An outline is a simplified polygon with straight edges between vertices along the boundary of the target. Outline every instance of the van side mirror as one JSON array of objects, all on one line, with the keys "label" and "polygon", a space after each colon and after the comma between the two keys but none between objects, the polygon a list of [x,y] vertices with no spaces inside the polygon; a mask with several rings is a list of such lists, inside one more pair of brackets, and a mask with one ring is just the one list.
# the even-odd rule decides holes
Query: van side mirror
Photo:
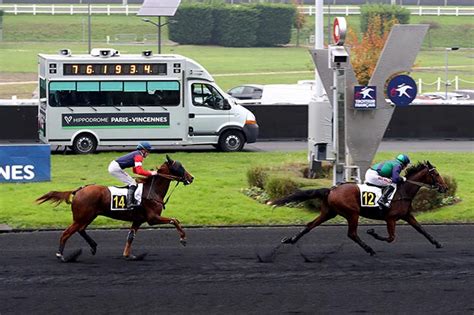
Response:
[{"label": "van side mirror", "polygon": [[227,98],[224,98],[224,103],[223,110],[230,110],[231,108],[231,106]]}]

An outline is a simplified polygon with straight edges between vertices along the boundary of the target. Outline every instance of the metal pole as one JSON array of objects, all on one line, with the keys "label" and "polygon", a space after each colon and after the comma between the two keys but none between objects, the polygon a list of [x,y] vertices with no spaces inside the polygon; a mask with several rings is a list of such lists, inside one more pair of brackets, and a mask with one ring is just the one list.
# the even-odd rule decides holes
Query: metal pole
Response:
[{"label": "metal pole", "polygon": [[446,48],[445,51],[445,100],[448,100],[448,54],[449,48]]},{"label": "metal pole", "polygon": [[158,26],[157,24],[158,30],[158,54],[161,54],[161,16],[159,16],[158,19]]},{"label": "metal pole", "polygon": [[[323,30],[324,32],[323,9],[323,0],[315,0],[315,11],[316,9],[315,16],[315,44],[314,49],[324,49],[324,37]],[[320,78],[316,69],[315,70],[315,82],[316,80],[315,88],[315,92],[316,98],[321,98],[324,93],[324,89]]]},{"label": "metal pole", "polygon": [[89,0],[88,3],[88,52],[90,55],[91,51],[91,1]]}]

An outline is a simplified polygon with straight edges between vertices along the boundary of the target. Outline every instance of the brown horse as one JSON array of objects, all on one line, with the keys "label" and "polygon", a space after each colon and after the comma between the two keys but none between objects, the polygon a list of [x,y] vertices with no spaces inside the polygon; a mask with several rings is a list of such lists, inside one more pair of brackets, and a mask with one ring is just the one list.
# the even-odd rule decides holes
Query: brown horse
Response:
[{"label": "brown horse", "polygon": [[314,220],[308,223],[304,229],[294,236],[282,239],[282,243],[294,244],[304,235],[314,228],[327,221],[339,215],[343,216],[348,222],[348,237],[354,241],[372,256],[376,252],[360,239],[357,232],[359,217],[361,216],[373,219],[385,220],[389,237],[378,236],[372,228],[366,232],[378,240],[385,241],[389,243],[395,241],[395,231],[396,221],[401,219],[407,222],[428,239],[437,248],[442,248],[441,244],[430,235],[424,229],[417,221],[413,215],[412,201],[419,190],[422,186],[435,189],[442,193],[446,192],[448,188],[446,184],[435,168],[429,161],[413,166],[406,170],[406,175],[407,181],[398,185],[396,193],[392,201],[390,209],[382,213],[371,210],[372,208],[361,207],[359,187],[355,184],[351,183],[347,183],[330,188],[332,189],[325,188],[313,190],[298,191],[291,195],[286,197],[269,203],[277,206],[290,202],[298,201],[299,202],[316,198],[320,199],[322,203],[319,216]]},{"label": "brown horse", "polygon": [[184,246],[186,243],[185,232],[177,219],[173,218],[169,218],[161,216],[165,203],[164,199],[168,190],[172,180],[176,180],[177,184],[181,182],[187,185],[192,183],[194,178],[191,174],[187,172],[179,161],[174,161],[166,155],[167,160],[158,170],[158,174],[147,178],[141,178],[137,181],[143,183],[142,201],[140,206],[132,210],[122,211],[111,211],[111,195],[109,190],[106,186],[96,185],[90,185],[79,188],[73,191],[63,191],[65,192],[52,191],[38,198],[36,202],[40,204],[47,201],[53,202],[57,205],[64,201],[71,205],[73,216],[73,222],[62,234],[60,240],[59,249],[55,256],[65,262],[63,254],[66,242],[76,231],[86,240],[90,247],[93,255],[95,255],[97,248],[97,244],[85,231],[87,227],[96,217],[100,215],[119,220],[128,221],[132,222],[131,228],[128,234],[127,241],[123,253],[123,257],[132,260],[137,258],[131,254],[131,245],[140,226],[146,222],[150,225],[165,224],[170,224],[174,225],[180,236],[180,241]]}]

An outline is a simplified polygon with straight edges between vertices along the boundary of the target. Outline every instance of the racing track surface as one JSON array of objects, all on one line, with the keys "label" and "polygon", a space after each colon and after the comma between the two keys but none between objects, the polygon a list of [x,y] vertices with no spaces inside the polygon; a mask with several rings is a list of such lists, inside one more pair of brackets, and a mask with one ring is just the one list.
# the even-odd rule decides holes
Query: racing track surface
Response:
[{"label": "racing track surface", "polygon": [[[97,255],[92,257],[85,242],[77,234],[72,237],[65,250],[83,248],[83,254],[76,263],[59,263],[54,256],[60,231],[0,234],[0,314],[135,313],[195,314],[214,313],[226,314],[315,313],[348,314],[352,313],[469,314],[474,313],[474,225],[424,226],[444,247],[438,250],[409,226],[397,226],[397,239],[393,245],[377,241],[365,233],[367,226],[358,227],[360,235],[378,254],[372,258],[346,237],[346,226],[325,226],[317,228],[300,240],[300,246],[282,244],[273,263],[260,263],[255,252],[264,256],[285,236],[299,231],[300,227],[276,228],[240,228],[188,229],[188,247],[181,247],[174,229],[140,230],[134,244],[135,253],[149,252],[145,260],[130,262],[120,258],[127,230],[102,231],[93,230],[89,233],[99,244]],[[385,226],[375,226],[376,231],[385,235]],[[301,253],[311,261],[306,263]]]}]

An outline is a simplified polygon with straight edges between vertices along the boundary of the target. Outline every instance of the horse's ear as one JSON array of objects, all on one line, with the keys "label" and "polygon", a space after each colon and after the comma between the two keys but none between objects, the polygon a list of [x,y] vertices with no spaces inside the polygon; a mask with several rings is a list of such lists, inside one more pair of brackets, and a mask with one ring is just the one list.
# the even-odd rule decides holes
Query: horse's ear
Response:
[{"label": "horse's ear", "polygon": [[434,168],[432,164],[428,161],[426,161],[426,165],[427,165],[429,169],[433,169]]},{"label": "horse's ear", "polygon": [[167,161],[170,165],[171,164],[174,162],[167,154],[166,156]]}]

